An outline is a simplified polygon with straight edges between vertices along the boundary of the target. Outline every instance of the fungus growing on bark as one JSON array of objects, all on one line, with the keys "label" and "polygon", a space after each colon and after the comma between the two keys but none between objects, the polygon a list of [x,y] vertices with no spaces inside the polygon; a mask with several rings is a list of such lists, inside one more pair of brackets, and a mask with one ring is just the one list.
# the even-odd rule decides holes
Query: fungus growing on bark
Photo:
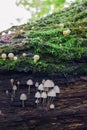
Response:
[{"label": "fungus growing on bark", "polygon": [[54,103],[53,105],[52,103],[50,106],[50,109],[54,109],[55,107]]}]

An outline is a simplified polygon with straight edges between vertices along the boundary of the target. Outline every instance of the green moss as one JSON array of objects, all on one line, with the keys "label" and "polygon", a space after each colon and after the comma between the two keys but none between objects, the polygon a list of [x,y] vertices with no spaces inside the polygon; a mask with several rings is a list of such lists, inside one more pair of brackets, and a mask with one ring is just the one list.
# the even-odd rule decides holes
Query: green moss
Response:
[{"label": "green moss", "polygon": [[[87,14],[87,10],[86,8],[87,4],[87,0],[84,2],[73,4],[72,4],[70,8],[67,9],[57,13],[55,13],[32,23],[28,23],[25,25],[18,27],[17,26],[16,33],[13,38],[18,38],[21,36],[20,31],[22,28],[24,34],[23,45],[17,47],[16,44],[10,44],[12,45],[2,47],[2,48],[1,52],[5,52],[8,54],[9,52],[13,52],[18,56],[18,60],[16,62],[14,61],[0,61],[0,66],[4,66],[4,65],[9,69],[14,69],[26,71],[32,70],[32,71],[36,72],[40,71],[53,73],[58,72],[67,73],[71,72],[72,73],[82,73],[82,71],[86,73],[87,71],[85,64],[87,64],[85,60],[84,63],[82,59],[87,59],[87,17],[86,19]],[[34,55],[36,54],[40,55],[40,59],[36,64],[33,60],[32,56]],[[33,55],[29,57],[29,55],[25,60],[21,55],[23,52],[30,53]],[[68,35],[63,35],[63,31],[68,30],[66,29],[70,29],[71,33]],[[64,29],[59,26],[60,22],[64,24]],[[84,68],[83,66],[85,66],[85,70]]]}]

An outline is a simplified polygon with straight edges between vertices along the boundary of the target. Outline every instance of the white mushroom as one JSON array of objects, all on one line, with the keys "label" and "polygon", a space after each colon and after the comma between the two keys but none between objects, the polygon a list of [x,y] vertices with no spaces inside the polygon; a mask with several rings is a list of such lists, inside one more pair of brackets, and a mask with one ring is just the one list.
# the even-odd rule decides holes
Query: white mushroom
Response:
[{"label": "white mushroom", "polygon": [[54,89],[55,93],[60,93],[60,89],[59,86],[55,85],[57,86],[54,86]]},{"label": "white mushroom", "polygon": [[64,31],[63,30],[63,35],[68,35],[72,32],[68,29]]},{"label": "white mushroom", "polygon": [[10,78],[11,85],[13,86],[14,81],[13,77],[11,80]]},{"label": "white mushroom", "polygon": [[37,87],[38,89],[39,84],[37,81],[35,84],[36,89]]},{"label": "white mushroom", "polygon": [[30,96],[30,86],[34,85],[33,84],[33,82],[30,78],[27,82],[28,87],[29,85],[28,89],[28,93]]},{"label": "white mushroom", "polygon": [[45,79],[43,79],[42,82],[43,85],[45,83]]},{"label": "white mushroom", "polygon": [[41,83],[38,87],[38,90],[43,91],[44,89],[43,83],[42,85]]},{"label": "white mushroom", "polygon": [[39,99],[40,97],[41,99],[41,95],[40,92],[36,92],[35,94],[35,98]]},{"label": "white mushroom", "polygon": [[20,95],[20,99],[22,102],[22,106],[24,109],[25,105],[24,103],[27,99],[27,95],[23,93]]},{"label": "white mushroom", "polygon": [[21,81],[17,81],[18,88],[19,88],[20,82]]},{"label": "white mushroom", "polygon": [[46,91],[50,90],[48,89],[54,87],[54,82],[51,80],[46,80],[44,83],[45,92]]},{"label": "white mushroom", "polygon": [[55,107],[54,103],[53,105],[52,103],[50,106],[50,109],[54,109]]},{"label": "white mushroom", "polygon": [[10,60],[13,60],[14,58],[14,54],[13,53],[9,53],[8,56]]},{"label": "white mushroom", "polygon": [[15,85],[13,85],[13,94],[15,98],[15,91],[17,90],[17,86]]},{"label": "white mushroom", "polygon": [[28,54],[24,53],[21,55],[25,58],[27,55]]},{"label": "white mushroom", "polygon": [[6,90],[6,94],[8,97],[9,92],[10,91]]},{"label": "white mushroom", "polygon": [[1,56],[3,60],[6,60],[7,56],[6,53],[2,53]]},{"label": "white mushroom", "polygon": [[40,58],[40,56],[38,55],[34,55],[34,62],[37,62]]},{"label": "white mushroom", "polygon": [[50,90],[48,93],[48,98],[49,96],[48,100],[48,104],[52,103],[54,99],[56,96],[56,91],[55,93],[54,89]]},{"label": "white mushroom", "polygon": [[15,62],[18,58],[19,57],[15,56],[13,58]]},{"label": "white mushroom", "polygon": [[40,92],[36,92],[35,95],[35,99],[36,97],[38,102],[37,105],[40,103],[39,99],[41,99],[41,95]]},{"label": "white mushroom", "polygon": [[42,100],[43,99],[42,105],[44,105],[47,98],[47,96],[46,92],[42,92],[41,95]]}]

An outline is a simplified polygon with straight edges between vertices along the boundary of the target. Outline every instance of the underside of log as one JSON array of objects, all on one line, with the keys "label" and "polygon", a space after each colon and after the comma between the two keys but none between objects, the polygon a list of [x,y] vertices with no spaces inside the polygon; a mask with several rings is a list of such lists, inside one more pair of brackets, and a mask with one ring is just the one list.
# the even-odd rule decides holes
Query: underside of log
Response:
[{"label": "underside of log", "polygon": [[[0,129],[3,130],[16,130],[14,129],[21,130],[41,130],[39,129],[46,130],[66,130],[86,130],[87,128],[87,76],[74,77],[68,76],[70,77],[53,76],[36,74],[22,73],[14,73],[13,74],[12,72],[8,74],[8,73],[3,76],[3,75],[4,74],[0,75],[0,109],[2,112],[2,114],[0,116]],[[21,101],[19,100],[20,94],[21,93],[25,92],[27,95],[27,88],[26,81],[31,78],[34,82],[36,81],[41,82],[42,79],[49,79],[54,80],[55,84],[58,84],[62,93],[58,94],[54,101],[55,105],[55,109],[53,110],[52,110],[45,108],[40,108],[36,106],[35,101],[34,95],[36,90],[34,85],[31,88],[31,94],[28,98],[28,99],[25,103],[25,108],[22,108]],[[15,85],[18,80],[20,81],[20,85],[16,93],[16,96],[13,102],[11,102],[11,95],[12,87],[10,83],[10,79],[13,78],[15,81]],[[6,95],[6,90],[10,91],[8,95]]]}]

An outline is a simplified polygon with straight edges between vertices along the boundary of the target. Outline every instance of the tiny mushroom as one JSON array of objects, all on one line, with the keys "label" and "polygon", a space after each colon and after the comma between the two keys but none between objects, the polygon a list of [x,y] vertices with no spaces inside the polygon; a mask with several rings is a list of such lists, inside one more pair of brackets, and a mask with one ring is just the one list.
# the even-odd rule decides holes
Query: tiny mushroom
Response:
[{"label": "tiny mushroom", "polygon": [[41,83],[38,87],[38,90],[43,91],[44,89],[43,83],[42,85]]},{"label": "tiny mushroom", "polygon": [[43,104],[42,102],[43,106],[47,98],[47,96],[46,92],[42,92],[41,95],[42,100],[43,98]]},{"label": "tiny mushroom", "polygon": [[30,96],[30,86],[34,85],[33,84],[33,82],[30,78],[27,82],[28,87],[29,85],[28,89],[28,93]]},{"label": "tiny mushroom", "polygon": [[25,105],[24,103],[27,99],[27,95],[24,93],[23,92],[20,96],[20,100],[22,101],[22,106],[24,109]]},{"label": "tiny mushroom", "polygon": [[59,86],[55,85],[57,86],[54,86],[54,89],[55,93],[60,93],[60,89]]},{"label": "tiny mushroom", "polygon": [[64,31],[63,30],[63,35],[68,35],[72,32],[68,29]]},{"label": "tiny mushroom", "polygon": [[14,58],[14,54],[13,53],[9,53],[8,56],[10,60],[13,60]]},{"label": "tiny mushroom", "polygon": [[8,97],[9,92],[10,91],[6,90],[6,94]]},{"label": "tiny mushroom", "polygon": [[6,60],[7,56],[6,53],[2,53],[1,56],[3,60]]},{"label": "tiny mushroom", "polygon": [[14,80],[12,77],[10,80],[12,86],[13,86]]},{"label": "tiny mushroom", "polygon": [[24,58],[28,55],[26,53],[22,53],[22,55]]},{"label": "tiny mushroom", "polygon": [[53,105],[52,103],[50,106],[50,109],[54,109],[55,107],[54,103]]},{"label": "tiny mushroom", "polygon": [[15,62],[18,58],[17,56],[14,56],[13,60],[14,59]]},{"label": "tiny mushroom", "polygon": [[51,88],[54,87],[54,82],[51,80],[46,80],[44,83],[44,87],[45,91],[47,91]]},{"label": "tiny mushroom", "polygon": [[37,87],[38,89],[39,84],[37,81],[35,84],[36,89]]},{"label": "tiny mushroom", "polygon": [[17,86],[15,85],[13,85],[13,94],[15,98],[15,91],[17,90]]},{"label": "tiny mushroom", "polygon": [[40,56],[38,55],[34,55],[33,59],[34,57],[34,62],[37,62],[40,58]]},{"label": "tiny mushroom", "polygon": [[55,93],[54,89],[53,89],[49,91],[48,94],[49,99],[48,100],[48,104],[53,102],[53,101],[56,96],[56,91]]},{"label": "tiny mushroom", "polygon": [[40,92],[37,91],[35,94],[35,98],[36,98],[38,99],[34,102],[36,103],[37,100],[37,106],[40,102],[39,99],[41,99],[41,95]]}]

